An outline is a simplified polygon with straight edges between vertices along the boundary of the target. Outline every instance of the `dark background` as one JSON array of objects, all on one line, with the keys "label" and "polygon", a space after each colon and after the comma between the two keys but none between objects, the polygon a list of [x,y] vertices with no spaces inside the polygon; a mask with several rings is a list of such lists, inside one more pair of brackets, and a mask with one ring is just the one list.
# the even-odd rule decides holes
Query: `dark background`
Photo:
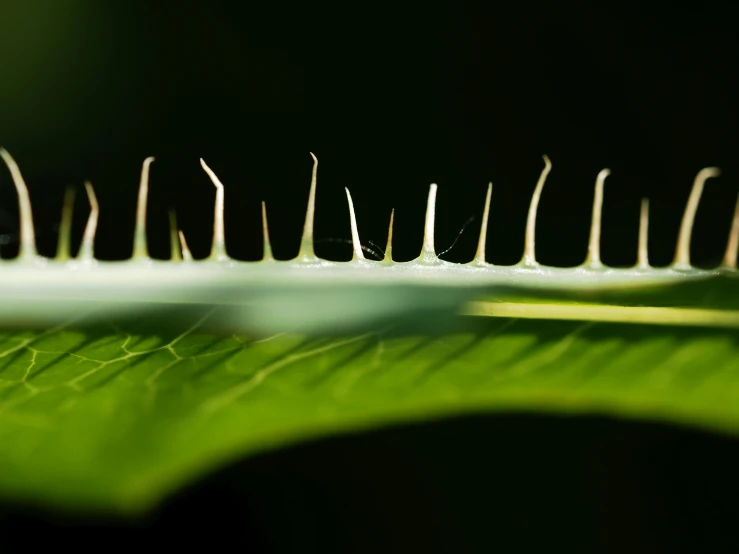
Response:
[{"label": "dark background", "polygon": [[[310,150],[320,158],[316,231],[319,256],[348,260],[349,221],[343,186],[352,190],[362,239],[384,245],[391,207],[397,209],[393,251],[397,260],[410,260],[420,251],[427,185],[439,183],[436,249],[447,249],[470,216],[477,217],[445,259],[467,262],[473,255],[486,184],[494,182],[487,260],[508,265],[520,260],[527,207],[546,153],[554,163],[538,213],[537,257],[545,264],[573,267],[584,259],[595,175],[605,166],[613,171],[606,184],[602,252],[607,265],[635,263],[640,198],[650,197],[650,257],[656,266],[670,263],[683,208],[696,172],[709,164],[722,167],[723,176],[709,182],[696,221],[692,252],[697,265],[712,265],[722,257],[737,192],[739,40],[731,1],[686,4],[603,2],[594,5],[481,2],[391,3],[116,2],[2,0],[0,8],[0,142],[17,159],[29,185],[41,253],[53,255],[64,187],[92,180],[102,206],[96,253],[106,260],[130,256],[140,163],[153,154],[149,219],[150,250],[155,257],[168,257],[167,209],[174,208],[196,258],[209,253],[214,189],[197,163],[202,155],[225,183],[227,242],[232,257],[254,261],[261,256],[259,202],[267,201],[274,252],[284,259],[297,253],[311,170]],[[176,498],[140,528],[67,525],[8,506],[2,523],[7,545],[25,545],[32,534],[79,543],[99,532],[120,541],[184,540],[194,526],[247,548],[277,551],[517,551],[524,548],[596,551],[735,552],[736,490],[737,445],[733,441],[675,429],[595,420],[490,417],[416,427],[315,443],[250,460]],[[0,228],[3,258],[17,251],[17,200],[7,173],[0,172]],[[74,235],[80,238],[88,204],[79,190]]]}]

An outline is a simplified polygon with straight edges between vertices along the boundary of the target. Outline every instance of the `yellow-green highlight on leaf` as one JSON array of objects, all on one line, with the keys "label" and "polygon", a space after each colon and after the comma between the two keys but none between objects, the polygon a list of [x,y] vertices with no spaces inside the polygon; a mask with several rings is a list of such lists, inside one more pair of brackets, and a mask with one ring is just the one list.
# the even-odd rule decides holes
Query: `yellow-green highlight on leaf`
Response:
[{"label": "yellow-green highlight on leaf", "polygon": [[676,325],[696,327],[712,327],[739,328],[739,311],[640,306],[580,305],[571,305],[547,303],[491,302],[475,301],[465,305],[461,313],[465,315],[533,319],[570,320],[581,321],[661,325]]}]

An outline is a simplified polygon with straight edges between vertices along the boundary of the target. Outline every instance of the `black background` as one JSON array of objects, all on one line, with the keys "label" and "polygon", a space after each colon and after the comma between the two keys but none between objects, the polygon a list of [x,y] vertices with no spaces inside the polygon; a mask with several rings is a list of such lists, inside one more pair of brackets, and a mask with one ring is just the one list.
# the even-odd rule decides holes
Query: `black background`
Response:
[{"label": "black background", "polygon": [[[737,194],[737,67],[739,47],[731,1],[688,4],[603,2],[597,4],[440,2],[428,4],[338,3],[3,1],[0,8],[0,141],[18,161],[30,187],[41,252],[52,256],[64,188],[90,178],[102,203],[96,253],[107,260],[130,256],[140,163],[153,154],[149,219],[150,250],[155,257],[168,257],[167,209],[174,208],[196,258],[208,254],[214,190],[197,161],[202,155],[225,183],[227,244],[232,257],[254,261],[261,256],[259,202],[267,201],[274,252],[283,259],[297,253],[311,170],[310,150],[320,158],[316,231],[319,256],[348,260],[349,221],[343,186],[352,190],[362,240],[384,245],[390,210],[395,207],[394,256],[409,261],[420,251],[427,185],[438,182],[437,250],[449,247],[470,215],[477,218],[445,257],[456,262],[472,258],[486,184],[494,182],[487,260],[510,265],[521,259],[527,206],[546,153],[554,163],[538,212],[537,257],[545,264],[573,267],[584,260],[595,175],[605,166],[612,170],[605,191],[602,252],[607,265],[635,263],[640,198],[650,197],[650,258],[656,266],[670,263],[682,212],[694,176],[703,166],[718,165],[724,174],[709,183],[697,217],[692,252],[697,265],[712,265],[721,259]],[[195,526],[248,548],[278,551],[382,551],[422,549],[452,552],[560,548],[589,551],[732,552],[736,511],[735,442],[686,431],[606,421],[490,417],[410,428],[304,446],[245,462],[170,502],[142,528],[66,527],[7,506],[2,528],[8,544],[20,545],[36,530],[77,543],[97,532],[143,544],[155,537],[181,542]],[[0,228],[4,258],[17,250],[17,201],[7,173],[0,175]],[[88,204],[78,193],[74,235],[80,238]]]}]

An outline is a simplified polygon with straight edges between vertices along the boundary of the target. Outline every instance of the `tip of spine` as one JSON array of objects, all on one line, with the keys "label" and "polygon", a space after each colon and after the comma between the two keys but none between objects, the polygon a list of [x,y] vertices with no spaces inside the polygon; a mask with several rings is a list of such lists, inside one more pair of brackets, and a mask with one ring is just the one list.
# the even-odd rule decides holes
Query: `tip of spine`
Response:
[{"label": "tip of spine", "polygon": [[314,251],[313,234],[315,211],[315,199],[317,179],[317,175],[318,161],[316,156],[310,151],[310,155],[314,161],[313,165],[310,189],[307,209],[300,249],[298,256],[302,261],[314,261],[317,259]]},{"label": "tip of spine", "polygon": [[552,167],[551,161],[547,155],[542,156],[545,166],[541,173],[533,194],[528,213],[527,220],[524,249],[524,253],[520,265],[529,266],[534,266],[538,265],[535,258],[535,227],[537,211],[541,193],[547,177]]},{"label": "tip of spine", "polygon": [[386,263],[393,263],[392,254],[392,241],[393,235],[394,213],[394,208],[391,211],[389,226],[387,241],[385,251],[384,257],[382,261]]},{"label": "tip of spine", "polygon": [[434,237],[435,231],[435,212],[437,184],[430,184],[425,221],[423,248],[421,254],[418,259],[427,262],[437,262],[438,258],[435,251]]},{"label": "tip of spine", "polygon": [[226,249],[225,240],[224,210],[225,200],[225,190],[223,185],[217,176],[201,157],[200,160],[201,166],[209,177],[216,188],[216,195],[214,215],[214,230],[212,246],[211,248],[210,259],[220,261],[224,261],[229,259]]},{"label": "tip of spine", "polygon": [[192,261],[192,256],[186,242],[185,237],[181,229],[178,233],[180,246],[182,255],[183,262],[187,262]]},{"label": "tip of spine", "polygon": [[67,261],[71,259],[71,236],[73,213],[75,194],[75,188],[69,185],[65,191],[63,202],[61,221],[59,227],[59,232],[57,248],[55,259],[58,261]]},{"label": "tip of spine", "polygon": [[99,213],[99,206],[91,182],[85,180],[84,184],[90,205],[90,213],[86,224],[80,249],[78,256],[81,261],[90,261],[94,259],[94,243]]},{"label": "tip of spine", "polygon": [[596,179],[595,191],[594,195],[588,251],[584,266],[592,268],[599,268],[603,267],[600,255],[600,246],[602,222],[603,188],[605,180],[610,174],[610,169],[602,169],[599,173]]},{"label": "tip of spine", "polygon": [[650,266],[648,256],[648,229],[649,201],[647,198],[643,198],[641,202],[640,220],[638,246],[637,259],[637,269],[648,269]]},{"label": "tip of spine", "polygon": [[476,254],[474,262],[478,264],[485,264],[486,262],[485,256],[486,250],[486,240],[490,205],[492,189],[492,181],[488,185],[482,219],[480,232]]},{"label": "tip of spine", "polygon": [[263,200],[261,203],[262,226],[263,234],[263,254],[262,261],[270,261],[274,260],[271,247],[269,235],[268,226],[266,207],[266,204]]},{"label": "tip of spine", "polygon": [[687,269],[691,267],[690,254],[690,245],[695,216],[700,200],[706,180],[720,175],[720,169],[715,167],[709,167],[703,169],[696,175],[682,220],[676,247],[676,252],[672,267],[679,269]]},{"label": "tip of spine", "polygon": [[721,265],[726,268],[737,269],[737,256],[739,249],[739,196],[735,205],[735,209],[733,217],[725,254]]},{"label": "tip of spine", "polygon": [[365,258],[362,251],[362,248],[358,233],[354,208],[351,196],[349,189],[345,187],[350,215],[351,237],[352,237],[353,253],[352,260],[364,260]]},{"label": "tip of spine", "polygon": [[0,147],[0,155],[8,168],[10,172],[18,197],[20,217],[20,243],[17,259],[22,260],[32,260],[38,258],[38,254],[36,246],[34,226],[30,199],[27,187],[19,168],[15,161],[6,149]]},{"label": "tip of spine", "polygon": [[137,207],[136,224],[134,235],[133,259],[149,258],[146,231],[146,216],[148,196],[148,185],[150,166],[154,161],[155,157],[149,157],[144,160],[142,167]]}]

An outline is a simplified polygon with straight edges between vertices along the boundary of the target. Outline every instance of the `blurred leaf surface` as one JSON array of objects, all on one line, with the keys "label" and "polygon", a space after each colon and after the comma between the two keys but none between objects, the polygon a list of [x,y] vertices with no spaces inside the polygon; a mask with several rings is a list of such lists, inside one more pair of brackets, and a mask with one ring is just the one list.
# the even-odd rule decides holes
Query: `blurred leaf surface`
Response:
[{"label": "blurred leaf surface", "polygon": [[521,410],[574,413],[591,412],[677,422],[734,432],[739,431],[739,351],[736,330],[586,322],[466,317],[450,330],[423,330],[405,323],[360,334],[324,337],[283,334],[260,339],[203,333],[200,319],[194,316],[175,329],[155,333],[137,328],[133,323],[32,332],[5,332],[0,335],[0,490],[1,496],[66,508],[134,513],[151,508],[166,495],[210,471],[249,454],[314,437],[401,422],[425,420],[462,413]]}]

